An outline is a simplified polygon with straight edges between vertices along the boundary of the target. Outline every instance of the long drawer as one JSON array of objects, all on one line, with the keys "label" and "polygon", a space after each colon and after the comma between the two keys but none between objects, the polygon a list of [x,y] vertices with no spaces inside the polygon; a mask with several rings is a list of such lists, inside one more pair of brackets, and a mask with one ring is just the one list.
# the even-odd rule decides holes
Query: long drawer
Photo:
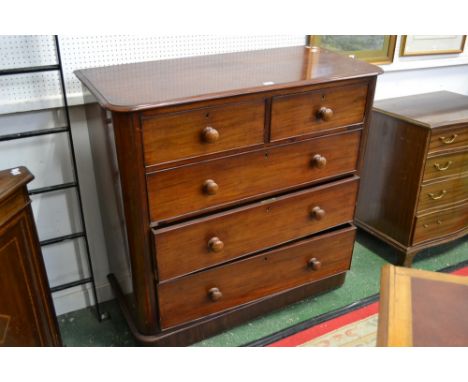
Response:
[{"label": "long drawer", "polygon": [[242,260],[183,277],[167,282],[158,284],[158,296],[161,328],[165,329],[240,305],[254,301],[264,297],[340,273],[349,269],[355,236],[355,227],[350,227],[341,230],[325,234],[305,240]]},{"label": "long drawer", "polygon": [[468,147],[468,126],[464,126],[459,128],[437,129],[432,131],[430,143],[429,148],[429,153],[432,153],[444,150],[456,148]]},{"label": "long drawer", "polygon": [[150,217],[152,221],[160,221],[172,217],[176,217],[196,211],[201,212],[205,209],[248,198],[263,196],[316,181],[352,173],[356,170],[361,130],[348,132],[256,151],[155,172],[147,175],[147,188],[149,197]]},{"label": "long drawer", "polygon": [[421,186],[417,211],[419,212],[427,209],[440,207],[449,204],[463,201],[463,200],[468,199],[468,174],[466,174],[457,178],[439,181]]},{"label": "long drawer", "polygon": [[464,203],[464,204],[444,209],[425,215],[417,217],[416,220],[415,229],[413,239],[413,244],[415,244],[445,236],[459,231],[468,228],[468,203]]},{"label": "long drawer", "polygon": [[367,93],[367,82],[358,84],[339,87],[334,87],[316,91],[283,96],[274,97],[272,103],[271,126],[271,140],[274,141],[291,137],[310,134],[352,124],[363,123]]},{"label": "long drawer", "polygon": [[424,173],[423,180],[426,181],[443,177],[448,176],[458,175],[468,171],[468,150],[465,151],[431,157],[426,160],[425,170]]},{"label": "long drawer", "polygon": [[150,165],[203,155],[217,152],[263,144],[264,140],[264,133],[265,101],[262,99],[257,101],[229,104],[151,117],[146,117],[142,119],[143,142],[145,165]]},{"label": "long drawer", "polygon": [[165,280],[189,273],[295,239],[309,235],[353,220],[358,184],[358,177],[354,177],[277,198],[273,198],[244,207],[159,230],[154,230],[157,265],[159,280]]}]

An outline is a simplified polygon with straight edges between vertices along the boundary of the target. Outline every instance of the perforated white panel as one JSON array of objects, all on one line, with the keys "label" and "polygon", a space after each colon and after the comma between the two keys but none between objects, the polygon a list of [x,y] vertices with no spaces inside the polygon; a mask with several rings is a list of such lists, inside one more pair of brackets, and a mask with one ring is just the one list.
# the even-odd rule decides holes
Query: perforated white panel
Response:
[{"label": "perforated white panel", "polygon": [[[72,72],[79,69],[125,63],[221,53],[301,45],[305,44],[305,36],[301,35],[236,36],[215,36],[211,35],[187,36],[147,36],[108,35],[104,36],[59,36],[67,91],[71,104],[81,102],[82,86]],[[39,107],[54,106],[54,99],[57,103],[60,90],[58,81],[53,73],[47,73],[0,78],[0,112],[34,109],[34,102],[40,102]],[[52,36],[0,36],[0,69],[51,64],[57,63]]]},{"label": "perforated white panel", "polygon": [[37,66],[49,64],[54,64],[57,62],[54,45],[53,36],[47,35],[0,35],[0,69],[23,67]]}]

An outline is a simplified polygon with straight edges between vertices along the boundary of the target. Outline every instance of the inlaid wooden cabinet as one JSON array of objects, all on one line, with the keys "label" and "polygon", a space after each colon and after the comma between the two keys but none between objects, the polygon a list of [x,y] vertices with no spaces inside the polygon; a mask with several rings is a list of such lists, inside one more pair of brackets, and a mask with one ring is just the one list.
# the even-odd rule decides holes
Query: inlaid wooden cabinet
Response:
[{"label": "inlaid wooden cabinet", "polygon": [[468,234],[468,97],[458,94],[445,91],[436,92],[379,101],[375,103],[372,115],[366,158],[362,174],[361,189],[356,215],[356,221],[359,226],[380,238],[399,250],[402,255],[404,265],[411,266],[414,256],[423,249],[450,241]]},{"label": "inlaid wooden cabinet", "polygon": [[61,340],[43,261],[26,186],[34,177],[24,166],[12,169],[0,171],[0,346],[61,346]]},{"label": "inlaid wooden cabinet", "polygon": [[382,71],[377,67],[316,48],[294,47],[123,65],[77,71],[76,75],[83,82],[87,101],[87,116],[111,271],[110,280],[134,335],[142,343],[158,345],[186,345],[203,339],[252,318],[314,294],[341,285],[350,266],[356,229],[353,224],[363,146],[367,133],[367,114],[372,105],[376,76]]}]

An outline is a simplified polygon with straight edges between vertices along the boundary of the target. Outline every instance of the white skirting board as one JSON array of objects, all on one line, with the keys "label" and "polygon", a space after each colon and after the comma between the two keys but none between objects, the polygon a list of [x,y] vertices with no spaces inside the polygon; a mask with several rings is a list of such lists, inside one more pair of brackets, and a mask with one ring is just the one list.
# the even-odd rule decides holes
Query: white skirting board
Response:
[{"label": "white skirting board", "polygon": [[[94,305],[94,301],[91,284],[74,287],[69,289],[57,292],[52,295],[57,317],[58,316],[71,312],[89,307]],[[102,302],[112,300],[114,297],[109,281],[101,284],[96,285],[97,293],[99,301]],[[126,293],[131,291],[131,279],[130,275],[118,281],[121,283],[122,290]]]}]

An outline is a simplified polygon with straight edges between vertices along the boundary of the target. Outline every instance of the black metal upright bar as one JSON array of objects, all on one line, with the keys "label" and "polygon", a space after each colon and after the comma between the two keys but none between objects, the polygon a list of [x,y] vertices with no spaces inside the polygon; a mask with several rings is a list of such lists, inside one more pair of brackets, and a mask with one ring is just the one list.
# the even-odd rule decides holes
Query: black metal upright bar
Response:
[{"label": "black metal upright bar", "polygon": [[58,71],[63,101],[62,106],[65,112],[66,125],[53,128],[42,129],[9,134],[4,135],[0,135],[0,142],[34,137],[51,134],[66,133],[69,141],[72,163],[74,180],[71,182],[29,190],[29,195],[36,195],[71,188],[75,188],[77,193],[82,231],[47,239],[40,242],[41,246],[46,246],[58,243],[67,240],[72,240],[80,238],[84,240],[89,272],[89,277],[84,278],[52,287],[51,292],[53,293],[80,285],[91,284],[91,288],[98,320],[100,321],[108,315],[101,312],[97,294],[93,266],[90,251],[84,216],[81,191],[79,185],[79,179],[73,140],[71,129],[71,124],[63,70],[63,67],[58,36],[54,34],[54,41],[57,58],[57,64],[28,67],[4,69],[0,70],[0,76],[5,76],[34,73],[53,71]]}]

